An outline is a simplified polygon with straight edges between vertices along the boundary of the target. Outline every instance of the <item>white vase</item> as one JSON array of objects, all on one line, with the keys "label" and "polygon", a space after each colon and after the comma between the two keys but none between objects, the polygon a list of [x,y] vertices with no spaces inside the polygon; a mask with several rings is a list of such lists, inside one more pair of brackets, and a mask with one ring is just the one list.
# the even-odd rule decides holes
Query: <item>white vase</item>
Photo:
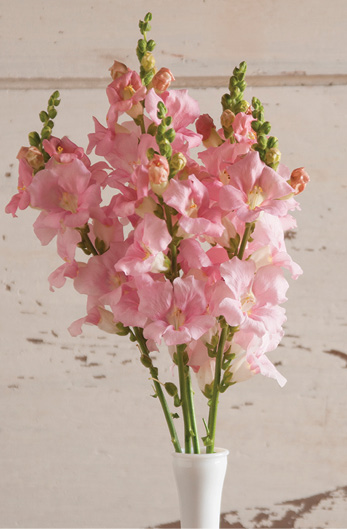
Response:
[{"label": "white vase", "polygon": [[215,453],[211,454],[204,453],[200,454],[173,453],[173,468],[179,497],[181,528],[184,529],[192,528],[197,529],[219,529],[220,523],[220,512],[222,492],[227,465],[227,458],[229,451],[225,449],[215,448]]}]

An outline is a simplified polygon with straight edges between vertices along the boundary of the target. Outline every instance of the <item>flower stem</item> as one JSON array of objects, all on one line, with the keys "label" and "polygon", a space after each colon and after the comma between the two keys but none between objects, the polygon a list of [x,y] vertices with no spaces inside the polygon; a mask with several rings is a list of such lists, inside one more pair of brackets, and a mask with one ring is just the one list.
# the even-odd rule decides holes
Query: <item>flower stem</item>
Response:
[{"label": "flower stem", "polygon": [[191,425],[189,408],[188,401],[187,380],[188,370],[189,368],[185,364],[183,356],[185,351],[185,345],[177,345],[177,356],[179,376],[180,392],[180,396],[183,415],[184,425],[185,453],[191,453]]},{"label": "flower stem", "polygon": [[191,379],[189,369],[188,367],[187,382],[187,389],[188,405],[190,417],[193,447],[195,455],[200,453],[199,438],[197,428],[196,418],[194,406],[194,401],[193,397],[194,395],[191,383]]},{"label": "flower stem", "polygon": [[218,346],[216,359],[215,370],[215,374],[213,387],[213,391],[210,408],[208,423],[208,430],[209,434],[210,442],[206,449],[206,453],[213,453],[214,451],[215,436],[216,430],[217,412],[218,402],[220,390],[221,374],[223,354],[227,336],[228,332],[228,328],[224,323],[221,333]]},{"label": "flower stem", "polygon": [[238,254],[237,255],[240,260],[244,257],[243,256],[248,240],[250,236],[252,227],[255,224],[253,223],[246,223],[244,234],[242,239]]},{"label": "flower stem", "polygon": [[142,329],[134,326],[134,334],[138,343],[140,349],[142,353],[145,357],[149,359],[148,365],[153,381],[155,388],[156,394],[158,397],[161,404],[171,437],[171,441],[174,447],[175,451],[181,453],[181,448],[176,429],[174,425],[172,416],[170,411],[163,391],[161,385],[157,380],[158,374],[158,370],[154,367],[150,358],[149,352],[147,347],[145,338],[143,336]]}]

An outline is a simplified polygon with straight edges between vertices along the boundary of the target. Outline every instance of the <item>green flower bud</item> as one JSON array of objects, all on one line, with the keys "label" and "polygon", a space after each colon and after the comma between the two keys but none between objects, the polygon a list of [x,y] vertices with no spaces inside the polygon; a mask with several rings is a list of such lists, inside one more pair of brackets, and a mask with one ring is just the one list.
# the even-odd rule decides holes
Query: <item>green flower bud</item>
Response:
[{"label": "green flower bud", "polygon": [[39,115],[40,121],[44,123],[47,121],[48,121],[49,117],[47,113],[48,112],[42,111],[41,111]]},{"label": "green flower bud", "polygon": [[146,51],[146,43],[144,39],[139,39],[138,42],[138,48],[140,52],[145,53]]},{"label": "green flower bud", "polygon": [[144,69],[147,73],[155,67],[155,59],[152,53],[148,51],[143,55],[141,62],[141,65]]},{"label": "green flower bud", "polygon": [[157,125],[154,123],[150,123],[152,124],[148,127],[147,132],[149,134],[153,136],[155,136],[157,132]]},{"label": "green flower bud", "polygon": [[33,131],[34,132],[30,132],[28,136],[29,142],[30,145],[36,147],[40,145],[41,141],[39,134],[37,132]]},{"label": "green flower bud", "polygon": [[168,382],[164,384],[166,390],[169,395],[173,397],[178,394],[178,390],[175,384],[173,383]]},{"label": "green flower bud", "polygon": [[169,142],[164,141],[164,142],[160,144],[160,151],[161,155],[167,157],[165,158],[170,159],[172,155],[172,148]]},{"label": "green flower bud", "polygon": [[150,70],[143,78],[142,80],[144,85],[147,86],[148,86],[150,82],[151,82],[154,76],[155,72],[154,70]]},{"label": "green flower bud", "polygon": [[261,149],[265,149],[267,146],[267,139],[265,135],[261,134],[257,136],[257,142],[259,146]]},{"label": "green flower bud", "polygon": [[230,94],[225,94],[222,96],[221,103],[224,111],[226,109],[231,109],[232,102],[232,98],[231,98]]},{"label": "green flower bud", "polygon": [[144,20],[146,22],[148,22],[152,20],[152,14],[153,13],[149,12],[145,15]]},{"label": "green flower bud", "polygon": [[267,121],[265,121],[261,126],[261,132],[266,135],[268,135],[270,133],[271,129],[271,124]]},{"label": "green flower bud", "polygon": [[281,156],[281,152],[276,148],[271,148],[266,152],[265,159],[265,163],[272,166],[276,165],[280,162]]},{"label": "green flower bud", "polygon": [[183,170],[186,165],[187,161],[184,155],[180,152],[178,152],[173,155],[170,162],[170,168],[173,173],[176,174],[180,171]]},{"label": "green flower bud", "polygon": [[276,147],[278,147],[278,138],[272,136],[268,138],[267,147],[269,149]]},{"label": "green flower bud", "polygon": [[52,106],[53,107],[48,107],[48,114],[49,118],[54,119],[56,117],[57,113],[56,109]]},{"label": "green flower bud", "polygon": [[140,358],[141,363],[147,368],[153,367],[152,366],[152,362],[151,358],[147,355],[142,354]]},{"label": "green flower bud", "polygon": [[155,154],[155,150],[153,148],[149,148],[147,151],[146,155],[147,155],[148,160],[152,160]]},{"label": "green flower bud", "polygon": [[48,126],[46,126],[42,129],[41,134],[42,139],[49,139],[51,135],[52,131],[52,129]]},{"label": "green flower bud", "polygon": [[154,49],[156,45],[155,41],[152,39],[150,39],[147,43],[147,50],[150,52],[152,52]]},{"label": "green flower bud", "polygon": [[165,138],[171,143],[174,141],[176,134],[175,130],[172,128],[168,130],[164,133]]}]

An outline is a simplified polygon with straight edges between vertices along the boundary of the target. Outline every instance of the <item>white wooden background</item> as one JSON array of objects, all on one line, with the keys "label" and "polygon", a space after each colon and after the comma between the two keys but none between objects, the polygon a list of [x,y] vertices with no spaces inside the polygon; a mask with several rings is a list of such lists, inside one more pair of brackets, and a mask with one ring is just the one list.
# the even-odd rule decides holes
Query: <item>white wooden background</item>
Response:
[{"label": "white wooden background", "polygon": [[[3,214],[3,208],[16,189],[17,150],[26,141],[27,133],[39,126],[37,114],[44,107],[52,89],[60,89],[62,98],[54,134],[67,135],[86,148],[87,134],[93,130],[91,115],[103,122],[108,105],[104,89],[108,81],[108,69],[115,57],[136,69],[135,47],[139,35],[137,23],[150,10],[153,14],[151,37],[157,41],[157,65],[171,68],[179,86],[188,86],[203,112],[209,112],[218,121],[221,94],[235,64],[247,60],[250,84],[246,97],[258,96],[264,103],[268,117],[279,140],[284,162],[292,168],[306,164],[312,182],[300,200],[303,212],[297,214],[299,230],[288,242],[289,251],[304,269],[305,275],[290,286],[285,339],[272,357],[289,381],[282,391],[274,382],[258,378],[230,389],[222,398],[219,417],[218,444],[231,450],[222,506],[224,527],[347,528],[346,320],[346,210],[345,127],[347,116],[347,2],[343,0],[245,0],[128,1],[112,0],[0,0],[0,23],[1,207],[0,430],[0,527],[158,527],[178,520],[178,505],[170,467],[171,448],[159,406],[150,396],[150,384],[133,345],[88,327],[83,337],[71,338],[66,329],[73,320],[85,314],[84,300],[69,287],[51,294],[46,278],[60,263],[53,245],[43,248],[34,237],[31,226],[36,216],[31,210],[19,214],[19,220]],[[171,367],[166,356],[160,359],[164,379],[171,377]],[[199,399],[198,414],[203,414],[204,398]]]}]

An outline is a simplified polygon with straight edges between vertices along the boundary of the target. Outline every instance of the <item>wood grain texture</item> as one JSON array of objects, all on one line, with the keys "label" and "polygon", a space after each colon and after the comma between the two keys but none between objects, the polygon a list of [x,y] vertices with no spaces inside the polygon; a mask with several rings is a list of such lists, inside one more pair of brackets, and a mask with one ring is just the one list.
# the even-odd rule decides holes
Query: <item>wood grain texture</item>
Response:
[{"label": "wood grain texture", "polygon": [[157,42],[156,55],[158,67],[167,66],[178,76],[230,76],[235,65],[244,60],[248,61],[250,75],[280,75],[284,74],[330,75],[347,73],[346,38],[345,26],[347,15],[347,3],[343,0],[331,0],[328,4],[314,0],[264,0],[257,2],[250,0],[198,0],[167,2],[160,0],[137,0],[130,2],[123,0],[62,0],[58,2],[43,0],[31,0],[29,4],[23,0],[0,0],[0,39],[1,50],[0,63],[0,76],[6,78],[103,78],[115,58],[133,67],[138,66],[134,49],[139,35],[137,23],[149,9],[153,14],[151,37]]}]

